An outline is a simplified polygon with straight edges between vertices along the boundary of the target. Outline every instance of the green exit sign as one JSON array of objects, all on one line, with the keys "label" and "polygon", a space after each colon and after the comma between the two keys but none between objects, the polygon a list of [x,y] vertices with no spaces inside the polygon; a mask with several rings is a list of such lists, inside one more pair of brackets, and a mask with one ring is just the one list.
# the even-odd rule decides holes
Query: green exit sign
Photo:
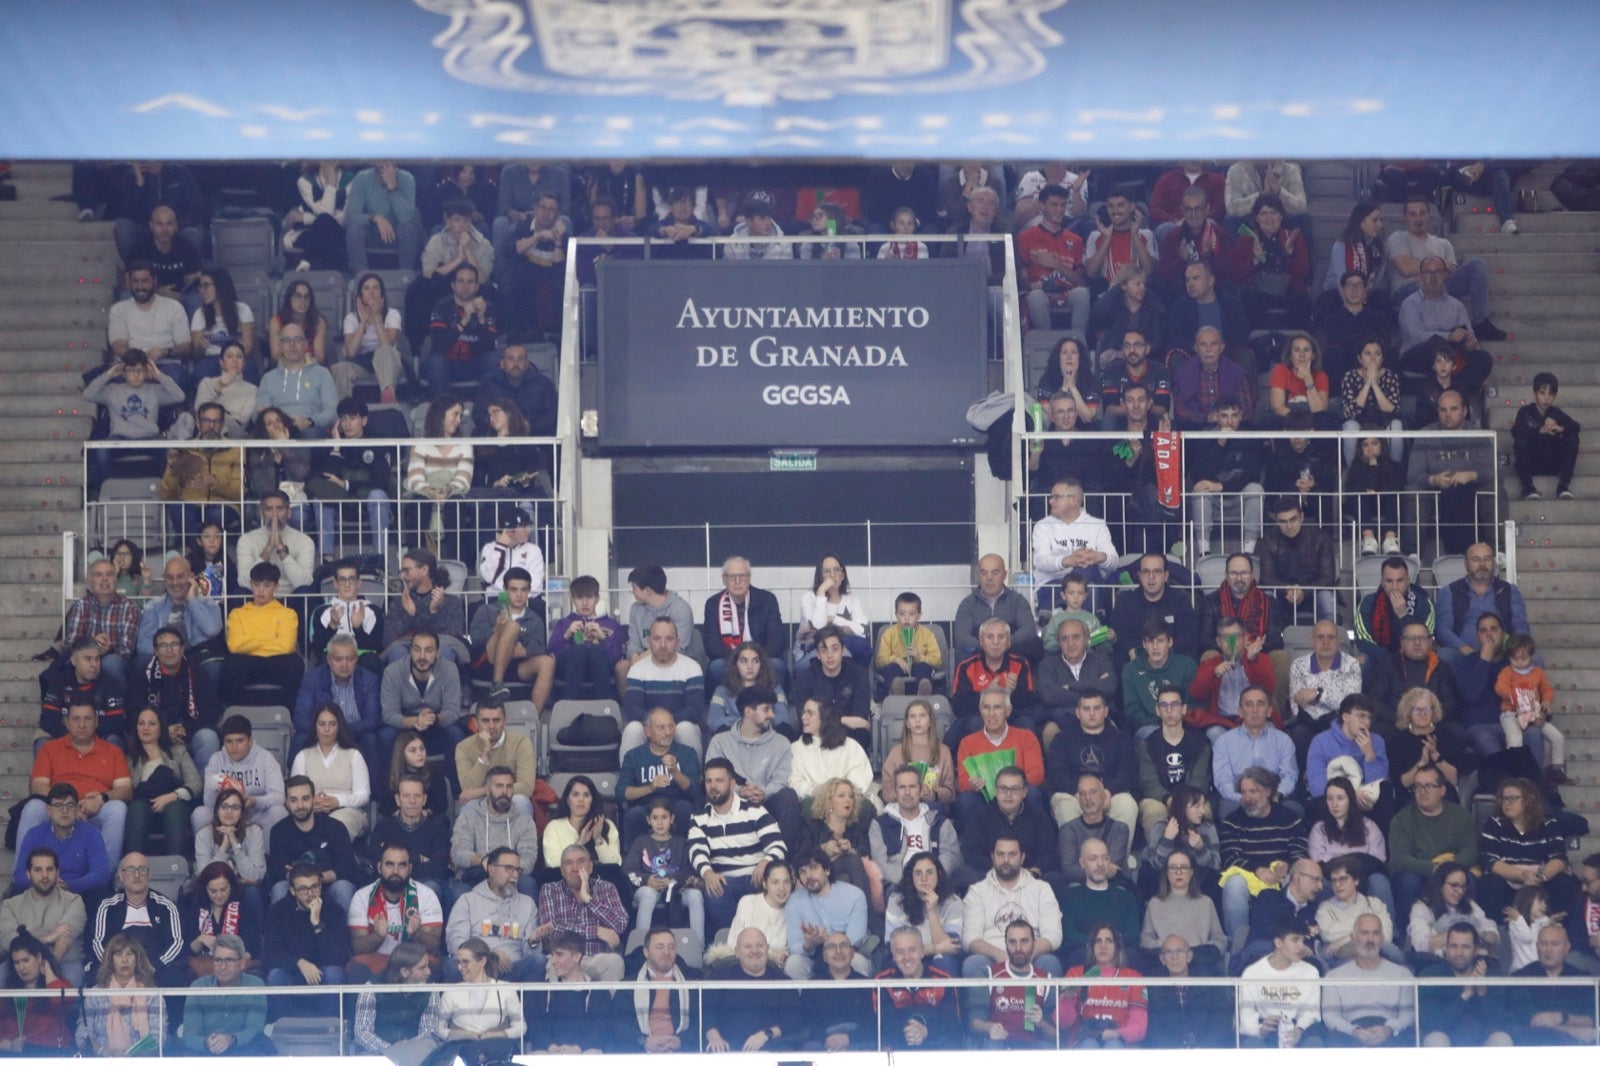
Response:
[{"label": "green exit sign", "polygon": [[771,472],[815,472],[818,468],[818,459],[816,451],[774,451],[769,454]]}]

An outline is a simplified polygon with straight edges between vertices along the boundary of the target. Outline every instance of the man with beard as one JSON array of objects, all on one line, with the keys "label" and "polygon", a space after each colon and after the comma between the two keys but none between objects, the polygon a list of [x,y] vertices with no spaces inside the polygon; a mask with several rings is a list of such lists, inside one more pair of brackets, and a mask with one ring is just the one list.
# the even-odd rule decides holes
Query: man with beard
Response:
[{"label": "man with beard", "polygon": [[351,901],[347,918],[354,955],[348,973],[351,983],[366,983],[386,968],[388,956],[402,943],[416,942],[431,955],[439,953],[444,927],[444,916],[439,899],[430,888],[412,880],[410,851],[404,844],[391,844],[379,855],[378,880],[357,890]]},{"label": "man with beard", "polygon": [[309,865],[317,871],[320,883],[334,903],[347,910],[356,889],[350,878],[356,876],[356,867],[349,847],[350,839],[345,827],[329,815],[314,809],[315,784],[307,777],[298,774],[285,782],[285,804],[290,815],[273,826],[269,838],[267,883],[272,887],[271,897],[273,904],[285,898],[292,889],[293,870],[298,866]]},{"label": "man with beard", "polygon": [[187,380],[186,360],[192,351],[192,338],[188,317],[180,301],[157,293],[155,272],[151,262],[135,259],[128,264],[124,280],[131,297],[113,305],[108,316],[107,336],[110,355],[119,358],[130,350],[141,350],[167,374],[181,385]]},{"label": "man with beard", "polygon": [[702,773],[706,806],[692,818],[688,837],[690,865],[705,883],[708,931],[728,926],[741,897],[754,890],[771,860],[786,858],[787,848],[776,821],[764,806],[749,802],[735,793],[733,765],[725,758],[709,758]]},{"label": "man with beard", "polygon": [[522,860],[513,848],[501,846],[493,849],[483,860],[485,879],[454,903],[445,930],[445,941],[450,954],[445,956],[444,971],[447,980],[459,980],[460,974],[453,955],[467,939],[474,937],[483,940],[499,959],[501,978],[514,981],[541,981],[546,975],[546,958],[530,935],[538,925],[538,909],[532,897],[518,890],[518,882],[523,873]]},{"label": "man with beard", "polygon": [[1470,983],[1455,985],[1425,985],[1418,989],[1419,1028],[1423,1035],[1423,1047],[1510,1046],[1512,1038],[1496,1024],[1507,1017],[1506,988],[1502,985],[1491,985],[1484,978],[1502,976],[1499,964],[1479,953],[1483,943],[1474,925],[1459,921],[1446,932],[1442,959],[1431,963],[1418,974],[1423,977],[1453,977]]},{"label": "man with beard", "polygon": [[[517,852],[523,866],[518,888],[531,896],[536,889],[532,873],[539,860],[540,844],[538,831],[532,817],[517,808],[513,801],[516,777],[513,770],[504,764],[489,768],[485,776],[486,795],[480,801],[470,804],[457,813],[451,837],[451,862],[461,886],[473,885],[486,877],[482,862],[495,845],[507,844]],[[452,895],[458,898],[466,889],[452,886]]]},{"label": "man with beard", "polygon": [[[237,516],[234,507],[242,497],[243,449],[236,448],[215,448],[172,449],[167,454],[167,465],[160,483],[160,496],[169,502],[166,508],[169,529],[184,544],[190,544],[205,522],[214,522],[227,527],[230,517],[237,526]],[[220,403],[202,403],[196,410],[196,440],[217,441],[224,439],[227,413]]]},{"label": "man with beard", "polygon": [[[988,987],[967,988],[967,1019],[969,1031],[982,1038],[985,1050],[1038,1046],[1042,1039],[1054,1039],[1055,1008],[1047,983],[1050,975],[1034,963],[1035,934],[1031,924],[1021,918],[1010,921],[1005,928],[1005,958],[991,963],[988,975],[993,984]],[[1008,981],[1042,982],[1038,984],[999,983]]]}]

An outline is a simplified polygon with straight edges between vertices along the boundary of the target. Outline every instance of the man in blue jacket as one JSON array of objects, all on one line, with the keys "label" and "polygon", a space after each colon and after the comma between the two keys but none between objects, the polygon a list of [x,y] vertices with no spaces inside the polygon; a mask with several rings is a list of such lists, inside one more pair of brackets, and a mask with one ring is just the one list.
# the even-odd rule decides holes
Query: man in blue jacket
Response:
[{"label": "man in blue jacket", "polygon": [[332,703],[339,707],[374,778],[386,773],[389,759],[379,746],[379,735],[382,727],[380,678],[370,671],[357,668],[359,653],[356,639],[349,634],[338,634],[328,644],[324,663],[308,671],[302,680],[292,713],[294,732],[293,750],[298,751],[311,741],[315,713],[323,704]]}]

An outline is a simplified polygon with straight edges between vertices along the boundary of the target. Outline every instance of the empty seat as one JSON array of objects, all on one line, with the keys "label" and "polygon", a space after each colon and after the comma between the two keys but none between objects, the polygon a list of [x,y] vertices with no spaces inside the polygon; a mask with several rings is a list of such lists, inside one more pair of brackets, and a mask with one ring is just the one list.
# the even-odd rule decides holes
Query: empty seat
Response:
[{"label": "empty seat", "polygon": [[1433,561],[1431,568],[1436,588],[1442,589],[1466,576],[1466,563],[1463,555],[1456,554],[1438,555]]},{"label": "empty seat", "polygon": [[270,273],[276,266],[277,237],[271,221],[265,218],[218,218],[211,221],[212,262],[234,275],[253,272]]},{"label": "empty seat", "polygon": [[147,857],[150,869],[150,888],[174,900],[180,899],[183,889],[191,874],[189,861],[182,855],[152,855]]}]

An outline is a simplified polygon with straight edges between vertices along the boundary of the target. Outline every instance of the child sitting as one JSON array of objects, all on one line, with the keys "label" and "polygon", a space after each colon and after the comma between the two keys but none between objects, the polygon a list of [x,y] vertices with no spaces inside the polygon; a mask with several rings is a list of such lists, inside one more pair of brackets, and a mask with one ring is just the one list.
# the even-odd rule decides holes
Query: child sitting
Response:
[{"label": "child sitting", "polygon": [[586,574],[572,580],[569,587],[572,611],[554,622],[549,631],[548,651],[556,660],[556,677],[565,698],[584,698],[585,685],[592,688],[593,698],[609,698],[615,690],[614,665],[624,657],[626,632],[615,619],[596,615],[600,591],[597,579]]},{"label": "child sitting", "polygon": [[914,682],[916,695],[930,695],[933,691],[932,676],[942,664],[942,655],[931,627],[920,624],[922,604],[919,595],[908,591],[896,596],[895,611],[898,625],[884,628],[880,636],[874,661],[878,677],[876,699],[881,701],[887,694],[904,695]]},{"label": "child sitting", "polygon": [[1506,642],[1508,664],[1499,672],[1494,688],[1501,701],[1501,722],[1508,747],[1520,747],[1527,741],[1533,755],[1545,768],[1546,781],[1554,785],[1567,784],[1569,779],[1564,771],[1564,735],[1549,724],[1554,689],[1542,667],[1533,662],[1537,646],[1528,634],[1514,634]]},{"label": "child sitting", "polygon": [[1537,885],[1523,886],[1517,891],[1512,904],[1505,908],[1504,916],[1506,920],[1512,954],[1509,972],[1514,972],[1537,961],[1536,945],[1539,932],[1547,926],[1564,920],[1565,914],[1550,915],[1549,910],[1549,897],[1545,888]]},{"label": "child sitting", "polygon": [[484,585],[486,601],[494,602],[503,589],[505,576],[510,569],[519,567],[527,571],[532,580],[532,604],[541,617],[545,610],[545,568],[543,555],[538,545],[531,542],[531,518],[518,507],[505,506],[500,517],[500,528],[493,540],[485,544],[481,550],[478,571]]},{"label": "child sitting", "polygon": [[1102,624],[1099,618],[1088,609],[1089,587],[1086,577],[1070,573],[1061,578],[1061,598],[1063,605],[1051,617],[1044,631],[1044,645],[1047,653],[1060,651],[1058,632],[1062,623],[1069,620],[1081,621],[1090,635],[1089,646],[1094,647],[1113,641],[1116,637],[1114,631]]},{"label": "child sitting", "polygon": [[[182,389],[140,350],[130,349],[87,384],[83,391],[83,399],[103,406],[109,419],[108,438],[114,440],[150,440],[161,436],[159,420],[162,405],[183,404],[185,397]],[[91,476],[96,487],[109,475],[111,453],[103,448],[90,451]]]},{"label": "child sitting", "polygon": [[647,930],[653,928],[655,908],[661,903],[672,904],[675,898],[681,899],[687,911],[690,928],[705,942],[704,896],[689,865],[687,840],[682,836],[673,834],[674,816],[671,801],[661,796],[650,801],[647,818],[650,831],[648,837],[637,837],[632,842],[624,862],[626,875],[635,888],[636,928]]}]

